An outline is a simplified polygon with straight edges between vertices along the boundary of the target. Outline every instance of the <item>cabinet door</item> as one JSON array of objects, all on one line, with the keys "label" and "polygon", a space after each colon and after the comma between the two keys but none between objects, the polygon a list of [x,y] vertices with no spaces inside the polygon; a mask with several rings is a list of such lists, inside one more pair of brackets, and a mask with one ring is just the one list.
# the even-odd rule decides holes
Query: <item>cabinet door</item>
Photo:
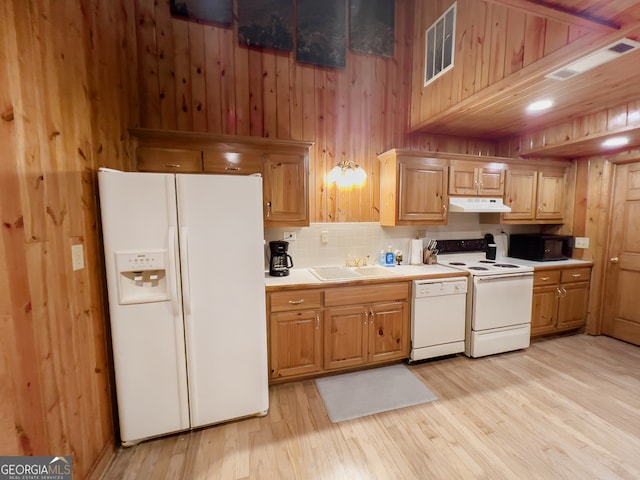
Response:
[{"label": "cabinet door", "polygon": [[446,164],[429,164],[418,159],[403,159],[399,166],[399,202],[398,223],[407,224],[414,222],[421,223],[442,224],[446,223],[448,198],[447,191],[448,178]]},{"label": "cabinet door", "polygon": [[406,302],[395,302],[386,304],[374,304],[370,309],[369,317],[368,340],[368,360],[371,362],[376,362],[404,358],[408,356],[409,351],[408,324],[409,326],[408,305]]},{"label": "cabinet door", "polygon": [[276,226],[281,223],[290,226],[298,225],[304,226],[309,224],[308,215],[308,179],[305,159],[305,155],[278,153],[265,154],[264,171],[264,214],[265,226]]},{"label": "cabinet door", "polygon": [[137,170],[144,172],[183,173],[201,173],[203,169],[202,164],[202,154],[200,150],[194,150],[167,148],[145,147],[137,147],[136,152]]},{"label": "cabinet door", "polygon": [[589,290],[589,284],[585,282],[580,283],[566,284],[561,284],[560,288],[562,293],[559,300],[558,317],[557,327],[560,329],[580,328],[586,324],[588,308]]},{"label": "cabinet door", "polygon": [[532,336],[553,332],[556,327],[559,295],[558,284],[554,285],[538,287],[534,287],[533,292],[531,332]]},{"label": "cabinet door", "polygon": [[545,220],[555,220],[562,221],[564,214],[565,170],[546,170],[538,172],[537,187],[537,194],[536,219]]},{"label": "cabinet door", "polygon": [[502,197],[504,193],[505,171],[501,169],[486,167],[477,169],[478,195],[483,196]]},{"label": "cabinet door", "polygon": [[322,340],[321,317],[320,311],[308,310],[310,311],[299,311],[275,313],[270,314],[270,372],[271,378],[278,378],[317,372],[322,369]]},{"label": "cabinet door", "polygon": [[325,310],[324,315],[325,324],[324,331],[324,369],[331,369],[349,367],[365,364],[367,360],[367,340],[366,336],[369,317],[369,309],[359,306],[354,307],[334,308]]},{"label": "cabinet door", "polygon": [[534,220],[535,216],[534,208],[535,204],[537,179],[537,172],[530,170],[507,170],[505,184],[505,204],[511,208],[511,212],[503,214],[503,219],[508,220]]},{"label": "cabinet door", "polygon": [[470,195],[475,196],[478,191],[478,176],[477,178],[478,169],[471,166],[456,165],[452,165],[449,170],[449,195]]}]

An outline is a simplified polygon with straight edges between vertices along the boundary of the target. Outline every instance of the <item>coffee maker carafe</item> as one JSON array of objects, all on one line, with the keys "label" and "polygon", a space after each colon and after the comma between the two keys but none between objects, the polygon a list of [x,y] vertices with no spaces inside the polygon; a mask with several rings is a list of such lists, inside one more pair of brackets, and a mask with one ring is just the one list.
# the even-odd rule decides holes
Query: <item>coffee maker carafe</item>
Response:
[{"label": "coffee maker carafe", "polygon": [[288,242],[284,241],[269,241],[270,253],[270,262],[269,275],[280,277],[289,275],[289,268],[293,267],[293,262],[291,256],[287,254],[288,246]]}]

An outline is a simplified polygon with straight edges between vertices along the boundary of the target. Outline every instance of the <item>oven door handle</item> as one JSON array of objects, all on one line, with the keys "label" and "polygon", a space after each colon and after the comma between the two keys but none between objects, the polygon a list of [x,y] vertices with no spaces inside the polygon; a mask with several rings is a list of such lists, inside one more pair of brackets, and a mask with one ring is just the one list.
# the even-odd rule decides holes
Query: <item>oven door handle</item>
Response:
[{"label": "oven door handle", "polygon": [[532,277],[534,272],[528,272],[530,273],[510,274],[502,274],[487,276],[477,276],[478,283],[479,282],[498,280],[508,280],[512,279]]}]

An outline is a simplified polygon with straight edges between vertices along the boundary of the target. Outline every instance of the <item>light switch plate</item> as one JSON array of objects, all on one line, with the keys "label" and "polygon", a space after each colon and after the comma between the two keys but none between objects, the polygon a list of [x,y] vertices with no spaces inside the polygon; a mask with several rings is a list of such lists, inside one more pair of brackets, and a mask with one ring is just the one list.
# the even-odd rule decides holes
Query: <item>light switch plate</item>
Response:
[{"label": "light switch plate", "polygon": [[580,248],[584,249],[589,248],[589,238],[587,237],[575,237],[574,242],[574,247],[576,248]]},{"label": "light switch plate", "polygon": [[327,244],[329,241],[329,235],[328,231],[322,231],[321,234],[321,243],[323,244]]},{"label": "light switch plate", "polygon": [[72,263],[73,271],[81,270],[85,267],[84,256],[84,249],[83,244],[76,244],[71,246],[72,259]]}]

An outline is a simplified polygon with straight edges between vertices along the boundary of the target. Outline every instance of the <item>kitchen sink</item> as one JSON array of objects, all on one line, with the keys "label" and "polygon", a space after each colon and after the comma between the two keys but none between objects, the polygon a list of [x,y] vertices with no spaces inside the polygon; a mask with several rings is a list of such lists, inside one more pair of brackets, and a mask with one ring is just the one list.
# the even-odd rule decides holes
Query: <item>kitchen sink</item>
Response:
[{"label": "kitchen sink", "polygon": [[309,271],[319,279],[324,281],[369,278],[392,276],[396,275],[392,268],[388,268],[379,266],[347,267],[339,266],[337,267],[324,267],[310,268]]}]

